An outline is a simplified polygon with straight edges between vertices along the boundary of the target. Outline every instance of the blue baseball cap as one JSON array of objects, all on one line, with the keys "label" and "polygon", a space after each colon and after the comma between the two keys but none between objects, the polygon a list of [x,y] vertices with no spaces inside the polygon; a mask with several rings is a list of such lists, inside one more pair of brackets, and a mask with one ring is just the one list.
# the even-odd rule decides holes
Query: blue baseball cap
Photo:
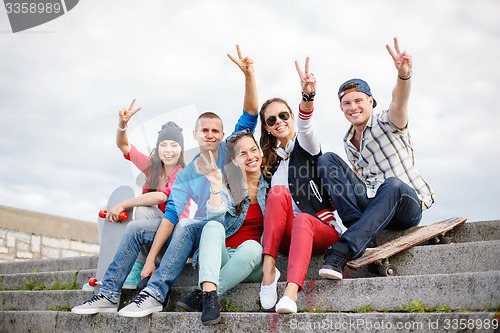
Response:
[{"label": "blue baseball cap", "polygon": [[[369,96],[373,98],[370,87],[369,86],[366,81],[359,79],[355,78],[347,81],[343,83],[340,87],[338,91],[338,95],[340,102],[345,94],[352,92],[356,92],[355,91],[364,93]],[[374,98],[373,100],[373,108],[375,108],[377,104]]]}]

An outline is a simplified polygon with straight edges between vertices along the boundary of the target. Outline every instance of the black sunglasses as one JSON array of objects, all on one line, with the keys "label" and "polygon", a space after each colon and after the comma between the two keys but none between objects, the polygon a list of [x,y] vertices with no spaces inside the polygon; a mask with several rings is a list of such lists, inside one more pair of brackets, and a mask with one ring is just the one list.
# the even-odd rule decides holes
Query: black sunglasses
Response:
[{"label": "black sunglasses", "polygon": [[[277,120],[276,116],[271,116],[265,121],[267,125],[267,126],[271,127],[274,126]],[[278,116],[279,118],[284,121],[288,120],[290,118],[290,114],[286,111],[283,111],[278,114]]]},{"label": "black sunglasses", "polygon": [[251,133],[250,129],[247,128],[236,132],[235,132],[226,138],[226,142],[234,143],[236,141],[240,138]]}]

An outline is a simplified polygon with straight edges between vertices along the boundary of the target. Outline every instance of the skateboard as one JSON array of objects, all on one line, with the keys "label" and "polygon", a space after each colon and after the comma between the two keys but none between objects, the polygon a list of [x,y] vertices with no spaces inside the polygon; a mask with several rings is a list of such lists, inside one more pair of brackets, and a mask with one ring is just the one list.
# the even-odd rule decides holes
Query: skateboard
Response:
[{"label": "skateboard", "polygon": [[422,227],[418,227],[406,234],[372,249],[367,249],[365,253],[359,258],[346,263],[351,268],[357,269],[369,264],[375,263],[378,273],[382,276],[392,276],[397,275],[396,267],[389,262],[389,258],[396,254],[423,243],[429,241],[433,244],[446,244],[455,242],[451,237],[446,236],[447,232],[466,222],[467,218],[455,217],[446,220]]},{"label": "skateboard", "polygon": [[120,222],[116,223],[106,220],[106,212],[119,203],[127,199],[135,197],[135,192],[130,186],[120,186],[113,191],[110,196],[106,208],[98,212],[98,227],[100,242],[100,247],[97,267],[96,276],[89,279],[88,283],[81,289],[88,290],[93,290],[96,292],[100,289],[101,281],[109,265],[113,259],[121,240],[124,231],[128,223],[132,218],[132,214],[133,208],[120,213],[119,216]]}]

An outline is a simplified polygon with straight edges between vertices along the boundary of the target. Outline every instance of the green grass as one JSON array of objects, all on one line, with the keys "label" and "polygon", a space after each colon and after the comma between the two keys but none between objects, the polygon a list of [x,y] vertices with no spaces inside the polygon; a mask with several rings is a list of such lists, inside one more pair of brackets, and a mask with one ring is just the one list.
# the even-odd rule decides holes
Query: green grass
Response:
[{"label": "green grass", "polygon": [[371,305],[369,304],[367,305],[365,305],[357,309],[356,310],[357,313],[377,312],[377,309]]},{"label": "green grass", "polygon": [[222,308],[221,311],[224,312],[243,312],[243,307],[238,305],[231,301],[227,299],[225,300],[221,300],[221,304]]},{"label": "green grass", "polygon": [[47,311],[54,311],[69,312],[71,311],[71,307],[68,305],[62,305],[60,306],[56,306],[48,308]]},{"label": "green grass", "polygon": [[58,279],[56,282],[50,286],[47,286],[43,283],[28,280],[24,280],[25,284],[20,290],[32,291],[51,290],[77,290],[81,288],[77,283],[77,277],[79,272],[77,270],[74,274],[73,280],[69,283],[62,284]]},{"label": "green grass", "polygon": [[299,313],[326,313],[327,311],[325,310],[313,308],[312,309],[306,308],[298,308],[297,311]]},{"label": "green grass", "polygon": [[437,306],[431,307],[425,305],[424,303],[417,300],[413,300],[408,303],[403,305],[397,309],[400,312],[416,313],[433,312],[452,312],[452,311],[446,304],[442,307]]}]

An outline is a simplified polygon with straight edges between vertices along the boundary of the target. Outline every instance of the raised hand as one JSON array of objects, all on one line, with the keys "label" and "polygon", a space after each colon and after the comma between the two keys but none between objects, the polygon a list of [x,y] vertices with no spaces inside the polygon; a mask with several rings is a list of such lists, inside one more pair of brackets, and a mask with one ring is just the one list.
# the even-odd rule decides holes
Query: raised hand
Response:
[{"label": "raised hand", "polygon": [[309,73],[309,62],[310,58],[306,56],[305,68],[303,72],[297,60],[295,61],[295,65],[300,78],[302,90],[303,93],[310,94],[316,91],[316,79],[313,73]]},{"label": "raised hand", "polygon": [[393,59],[395,66],[398,71],[399,78],[409,78],[412,73],[412,58],[410,54],[405,50],[401,53],[397,37],[394,37],[394,50],[386,43],[386,47],[389,53]]},{"label": "raised hand", "polygon": [[237,54],[238,58],[236,58],[230,54],[228,53],[227,55],[242,71],[245,75],[248,75],[253,73],[254,69],[254,62],[251,58],[247,57],[243,57],[240,49],[239,45],[236,45]]},{"label": "raised hand", "polygon": [[214,189],[220,189],[222,186],[222,172],[215,163],[215,159],[211,151],[209,151],[210,162],[203,154],[200,154],[199,167],[200,165],[200,171],[207,179],[213,186]]},{"label": "raised hand", "polygon": [[128,109],[124,108],[119,111],[119,119],[120,127],[124,129],[130,119],[140,110],[141,110],[141,107],[134,109],[134,105],[136,100],[134,98],[131,103]]}]

